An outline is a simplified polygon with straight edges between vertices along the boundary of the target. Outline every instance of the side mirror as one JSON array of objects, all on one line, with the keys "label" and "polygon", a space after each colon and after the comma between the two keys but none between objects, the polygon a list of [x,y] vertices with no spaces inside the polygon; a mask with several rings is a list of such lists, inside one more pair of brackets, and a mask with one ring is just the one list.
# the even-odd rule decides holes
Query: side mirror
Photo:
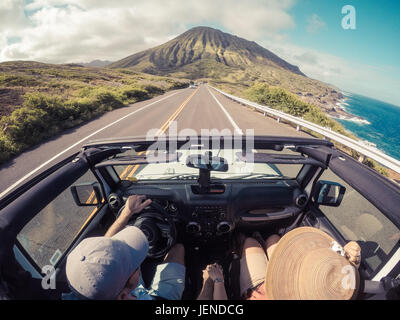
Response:
[{"label": "side mirror", "polygon": [[321,205],[337,207],[341,204],[346,188],[340,184],[335,182],[321,180],[316,183],[314,195],[314,199],[315,203]]},{"label": "side mirror", "polygon": [[103,199],[101,190],[100,186],[98,182],[91,183],[86,183],[75,185],[70,187],[71,192],[75,202],[79,206],[96,206],[101,203],[102,203]]},{"label": "side mirror", "polygon": [[195,168],[202,170],[213,171],[219,171],[224,172],[228,171],[228,164],[226,160],[226,159],[219,157],[209,157],[206,155],[195,154],[197,155],[189,155],[186,160],[186,164],[188,167]]}]

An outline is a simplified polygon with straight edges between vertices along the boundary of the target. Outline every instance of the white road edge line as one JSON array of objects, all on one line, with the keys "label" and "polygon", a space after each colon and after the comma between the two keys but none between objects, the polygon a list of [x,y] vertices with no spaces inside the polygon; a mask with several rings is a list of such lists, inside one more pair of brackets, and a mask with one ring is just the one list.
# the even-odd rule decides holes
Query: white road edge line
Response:
[{"label": "white road edge line", "polygon": [[128,117],[129,117],[155,104],[173,96],[180,92],[176,92],[172,94],[159,100],[155,101],[136,110],[111,123],[80,140],[63,151],[57,154],[47,161],[20,179],[0,194],[0,198],[1,198],[17,186],[22,182],[31,176],[42,168],[47,165],[60,156],[66,152],[70,150],[84,141],[104,130],[112,126]]},{"label": "white road edge line", "polygon": [[231,123],[235,129],[235,130],[238,134],[243,135],[243,132],[239,127],[234,121],[227,111],[223,106],[217,99],[214,94],[213,94],[208,86],[207,87],[208,91],[215,100],[225,114],[228,119]]}]

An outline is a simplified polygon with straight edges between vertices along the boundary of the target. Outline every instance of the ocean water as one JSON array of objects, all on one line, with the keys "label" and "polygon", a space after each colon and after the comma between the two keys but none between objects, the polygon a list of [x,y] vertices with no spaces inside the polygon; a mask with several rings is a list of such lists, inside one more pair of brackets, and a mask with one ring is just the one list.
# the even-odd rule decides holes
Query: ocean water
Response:
[{"label": "ocean water", "polygon": [[337,120],[349,131],[362,140],[366,140],[375,144],[378,149],[398,160],[400,160],[400,107],[370,98],[355,94],[349,93],[343,93],[346,99],[339,105],[349,113],[361,117],[367,121],[359,122],[348,120]]}]

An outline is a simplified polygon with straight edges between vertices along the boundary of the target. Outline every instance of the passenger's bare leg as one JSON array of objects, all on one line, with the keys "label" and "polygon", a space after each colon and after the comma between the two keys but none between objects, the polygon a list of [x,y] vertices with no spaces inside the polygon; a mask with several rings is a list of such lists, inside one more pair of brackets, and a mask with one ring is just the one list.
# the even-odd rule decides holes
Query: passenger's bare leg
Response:
[{"label": "passenger's bare leg", "polygon": [[246,254],[259,253],[265,253],[259,242],[255,239],[250,237],[251,238],[246,238],[243,246],[242,257],[248,255]]},{"label": "passenger's bare leg", "polygon": [[174,245],[167,254],[164,259],[164,263],[173,262],[178,263],[182,265],[185,265],[184,261],[185,253],[184,247],[183,245],[179,243]]},{"label": "passenger's bare leg", "polygon": [[280,236],[279,235],[273,234],[266,239],[265,244],[266,249],[267,253],[267,257],[269,261],[271,257],[273,252],[276,247],[278,242],[279,242],[280,238]]},{"label": "passenger's bare leg", "polygon": [[[260,271],[260,266],[266,266],[266,261],[267,259],[266,254],[260,243],[254,238],[246,238],[244,244],[243,243],[242,257],[240,261],[240,275],[239,279],[240,283],[240,295],[243,296],[246,292],[248,290],[258,285]],[[264,270],[262,275],[265,276]]]}]

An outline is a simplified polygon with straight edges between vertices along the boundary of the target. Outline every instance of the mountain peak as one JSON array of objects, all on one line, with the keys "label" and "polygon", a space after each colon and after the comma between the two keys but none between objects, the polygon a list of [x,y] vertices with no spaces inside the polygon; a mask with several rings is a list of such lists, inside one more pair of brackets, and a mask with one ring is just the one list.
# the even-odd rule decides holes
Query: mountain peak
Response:
[{"label": "mountain peak", "polygon": [[200,75],[193,74],[190,76],[195,78],[199,76],[207,77],[212,70],[197,70],[207,68],[207,65],[214,65],[211,69],[220,68],[234,68],[245,69],[251,67],[268,67],[274,69],[285,70],[295,74],[304,76],[297,66],[292,65],[256,43],[207,26],[198,26],[190,29],[175,38],[160,46],[137,53],[114,63],[109,67],[119,68],[132,67],[141,71],[146,72],[160,74],[165,74],[177,72],[180,68],[189,69],[192,65],[193,73],[200,72]]}]

